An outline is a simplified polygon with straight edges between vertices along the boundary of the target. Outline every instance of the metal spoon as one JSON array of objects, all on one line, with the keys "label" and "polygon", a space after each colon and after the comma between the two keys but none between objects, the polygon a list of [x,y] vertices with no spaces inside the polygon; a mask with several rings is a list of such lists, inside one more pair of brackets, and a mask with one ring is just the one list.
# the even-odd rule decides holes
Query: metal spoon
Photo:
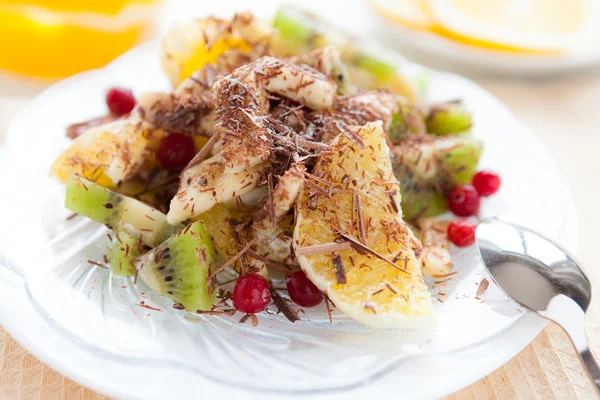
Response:
[{"label": "metal spoon", "polygon": [[476,231],[476,240],[482,261],[497,285],[510,297],[523,306],[560,325],[570,337],[593,381],[600,391],[600,369],[588,347],[585,334],[585,314],[591,302],[591,286],[590,281],[571,256],[556,243],[531,230],[517,225],[492,218],[481,222]]}]

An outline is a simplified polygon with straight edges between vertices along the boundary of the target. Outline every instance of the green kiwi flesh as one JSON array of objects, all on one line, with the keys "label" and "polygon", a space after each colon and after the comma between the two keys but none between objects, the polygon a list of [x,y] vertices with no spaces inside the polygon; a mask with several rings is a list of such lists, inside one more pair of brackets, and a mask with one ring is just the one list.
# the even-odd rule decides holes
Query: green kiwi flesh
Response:
[{"label": "green kiwi flesh", "polygon": [[135,269],[134,261],[141,253],[143,251],[141,242],[134,237],[124,232],[113,231],[110,235],[110,239],[107,243],[106,252],[105,254],[112,272],[116,275],[126,277],[135,275],[136,267]]},{"label": "green kiwi flesh", "polygon": [[107,189],[87,179],[74,175],[69,180],[66,187],[65,207],[76,213],[108,226],[114,230],[125,232],[137,238],[141,235],[143,244],[153,247],[162,242],[183,228],[179,225],[172,226],[167,222],[165,214],[142,202]]},{"label": "green kiwi flesh", "polygon": [[415,135],[407,139],[395,147],[392,154],[392,161],[395,174],[399,181],[402,198],[401,206],[405,219],[412,221],[420,217],[439,215],[447,211],[446,195],[456,185],[470,182],[476,170],[483,148],[481,142],[467,137],[437,137],[433,135]]},{"label": "green kiwi flesh", "polygon": [[215,301],[216,279],[213,275],[216,267],[216,258],[212,241],[202,222],[197,220],[140,258],[136,263],[139,278],[158,294],[168,297],[189,311],[210,310]]}]

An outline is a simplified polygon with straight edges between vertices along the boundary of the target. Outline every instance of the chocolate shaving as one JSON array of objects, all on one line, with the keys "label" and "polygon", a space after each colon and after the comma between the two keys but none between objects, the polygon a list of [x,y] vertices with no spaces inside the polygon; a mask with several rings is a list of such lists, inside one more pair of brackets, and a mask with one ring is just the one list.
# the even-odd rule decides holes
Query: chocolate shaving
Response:
[{"label": "chocolate shaving", "polygon": [[332,260],[335,269],[336,279],[338,284],[345,284],[347,283],[347,279],[345,269],[343,265],[342,260],[340,255],[336,255]]},{"label": "chocolate shaving", "polygon": [[331,150],[331,146],[327,144],[319,142],[310,141],[300,136],[295,136],[297,137],[297,141],[299,145],[308,150],[328,151]]},{"label": "chocolate shaving", "polygon": [[207,279],[211,279],[219,273],[223,271],[228,267],[232,265],[245,254],[246,251],[252,246],[257,243],[258,239],[254,237],[254,239],[246,244],[239,252],[220,267],[211,274]]},{"label": "chocolate shaving", "polygon": [[109,268],[99,263],[92,260],[87,260],[87,263],[90,264],[106,269],[107,269]]},{"label": "chocolate shaving", "polygon": [[327,181],[324,179],[307,172],[303,173],[309,178],[321,183],[327,186],[327,187],[331,187],[331,184]]},{"label": "chocolate shaving", "polygon": [[226,314],[224,315],[232,316],[236,313],[236,309],[226,309],[224,310],[198,310],[197,309],[196,314],[203,315],[213,315],[213,316],[217,315],[221,315]]},{"label": "chocolate shaving", "polygon": [[138,304],[135,305],[137,306],[148,309],[161,312],[163,311],[162,309],[153,307],[145,304],[142,302],[141,302]]},{"label": "chocolate shaving", "polygon": [[283,272],[290,272],[291,270],[290,268],[285,266],[285,265],[274,262],[263,256],[253,252],[247,249],[246,254],[249,256],[256,259],[277,269]]},{"label": "chocolate shaving", "polygon": [[185,168],[186,170],[202,162],[208,155],[212,150],[219,136],[216,132],[214,135],[209,138],[209,139],[198,153],[192,159]]},{"label": "chocolate shaving", "polygon": [[445,278],[449,277],[458,273],[458,271],[456,271],[446,274],[432,274],[431,277],[436,279]]},{"label": "chocolate shaving", "polygon": [[84,133],[89,129],[93,127],[99,126],[119,119],[119,116],[112,114],[104,116],[95,118],[79,123],[73,124],[67,127],[67,137],[71,139],[75,139]]},{"label": "chocolate shaving", "polygon": [[249,319],[251,314],[245,314],[239,321],[240,324],[244,323]]},{"label": "chocolate shaving", "polygon": [[476,297],[480,297],[487,289],[489,286],[489,282],[485,277],[480,283],[477,290],[476,295]]},{"label": "chocolate shaving", "polygon": [[361,137],[359,136],[349,127],[344,122],[340,121],[336,121],[334,124],[337,129],[353,142],[354,142],[359,149],[364,149],[364,143]]},{"label": "chocolate shaving", "polygon": [[274,190],[273,183],[273,176],[271,172],[268,176],[267,180],[268,190],[268,206],[270,221],[273,226],[277,225],[276,224],[275,217],[275,210],[273,194]]},{"label": "chocolate shaving", "polygon": [[376,310],[371,304],[367,303],[364,304],[364,309],[367,309],[373,312],[373,314],[377,314]]},{"label": "chocolate shaving", "polygon": [[397,204],[394,198],[394,194],[396,194],[389,191],[385,191],[388,195],[389,196],[391,205],[395,213],[398,213],[399,211],[398,205]]},{"label": "chocolate shaving", "polygon": [[330,305],[330,300],[327,295],[324,294],[325,303],[328,316],[330,324],[332,324],[332,315]]},{"label": "chocolate shaving", "polygon": [[392,293],[397,294],[398,294],[398,293],[397,289],[392,286],[392,285],[387,282],[385,284],[386,286]]},{"label": "chocolate shaving", "polygon": [[356,211],[358,222],[358,228],[360,240],[361,244],[366,245],[366,235],[364,225],[364,220],[360,204],[360,199],[358,194],[355,190],[353,193],[353,204]]},{"label": "chocolate shaving", "polygon": [[410,275],[410,272],[400,267],[394,263],[378,253],[366,246],[360,243],[351,237],[340,232],[340,236],[349,241],[354,249],[359,252],[368,253],[385,262],[389,264],[395,268],[405,273]]},{"label": "chocolate shaving", "polygon": [[66,220],[71,220],[79,215],[80,214],[74,213],[70,214],[70,215],[66,217]]},{"label": "chocolate shaving", "polygon": [[407,257],[402,258],[403,252],[401,251],[392,259],[392,263],[393,261],[394,263],[402,259],[407,259]]},{"label": "chocolate shaving", "polygon": [[300,248],[296,250],[296,256],[307,256],[312,255],[329,253],[341,251],[349,250],[353,247],[349,241],[341,241],[339,242],[334,242],[322,244],[313,245],[305,247]]},{"label": "chocolate shaving", "polygon": [[294,323],[300,319],[297,313],[291,308],[286,300],[272,287],[270,288],[271,296],[273,302],[278,309],[290,322]]}]

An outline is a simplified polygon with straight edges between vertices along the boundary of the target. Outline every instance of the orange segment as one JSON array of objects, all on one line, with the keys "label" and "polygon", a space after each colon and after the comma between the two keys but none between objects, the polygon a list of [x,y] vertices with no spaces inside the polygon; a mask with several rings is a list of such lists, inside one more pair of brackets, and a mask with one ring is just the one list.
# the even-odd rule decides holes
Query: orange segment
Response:
[{"label": "orange segment", "polygon": [[142,164],[147,154],[146,150],[158,137],[162,135],[162,131],[156,131],[148,124],[130,120],[118,120],[113,122],[89,129],[83,134],[74,140],[71,145],[54,163],[51,170],[52,175],[56,176],[61,182],[66,183],[71,175],[76,174],[93,181],[106,188],[113,188],[120,182],[133,175]]},{"label": "orange segment", "polygon": [[175,87],[194,72],[209,64],[214,64],[223,53],[232,50],[238,50],[246,53],[252,50],[250,44],[243,38],[239,32],[231,27],[227,30],[227,21],[211,17],[198,19],[174,26],[163,39],[162,60],[163,68],[174,86]]},{"label": "orange segment", "polygon": [[199,45],[189,58],[183,63],[183,67],[180,76],[180,81],[182,81],[190,76],[194,72],[202,68],[207,64],[214,64],[218,59],[221,54],[232,49],[236,49],[245,52],[249,52],[252,48],[244,41],[234,37],[225,37],[215,41],[208,50],[203,43]]},{"label": "orange segment", "polygon": [[[399,185],[393,173],[382,126],[380,120],[355,130],[356,139],[352,140],[341,134],[332,143],[333,152],[321,157],[313,173],[317,177],[316,184],[322,188],[318,190],[308,184],[297,204],[297,220],[294,235],[294,246],[300,265],[312,282],[325,292],[340,310],[361,323],[373,328],[399,328],[418,324],[420,319],[432,313],[431,299],[421,273],[421,267],[412,247],[418,244],[412,233],[401,219]],[[372,252],[361,251],[357,248],[312,255],[303,255],[307,247],[333,243],[340,239],[342,234],[358,242],[364,237],[364,243]],[[345,280],[340,278],[340,270],[344,270]],[[357,143],[363,141],[363,150]]]},{"label": "orange segment", "polygon": [[[229,260],[238,254],[240,250],[238,244],[246,245],[250,239],[245,237],[244,231],[240,232],[235,231],[233,227],[236,222],[239,223],[252,216],[253,211],[242,211],[225,207],[223,204],[218,204],[208,210],[192,220],[197,221],[202,221],[205,226],[213,241],[218,260],[221,265]],[[253,258],[245,256],[236,261],[232,267],[237,271],[242,273],[250,269],[254,269],[267,280],[269,280],[269,275],[268,271],[264,265]],[[241,266],[244,261],[245,271]],[[235,238],[237,235],[239,243]]]}]

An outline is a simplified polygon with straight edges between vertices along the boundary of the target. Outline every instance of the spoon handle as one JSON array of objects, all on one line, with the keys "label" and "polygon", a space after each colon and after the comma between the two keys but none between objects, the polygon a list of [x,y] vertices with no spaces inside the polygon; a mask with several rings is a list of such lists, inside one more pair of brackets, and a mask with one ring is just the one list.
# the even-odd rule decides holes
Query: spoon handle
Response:
[{"label": "spoon handle", "polygon": [[585,312],[577,302],[570,298],[564,295],[555,296],[548,305],[546,310],[538,312],[540,315],[553,321],[563,328],[571,340],[581,359],[584,366],[600,394],[600,367],[589,349],[585,331]]},{"label": "spoon handle", "polygon": [[599,391],[600,389],[600,368],[593,356],[588,348],[586,348],[580,351],[580,356],[582,360],[592,379],[596,385]]}]

